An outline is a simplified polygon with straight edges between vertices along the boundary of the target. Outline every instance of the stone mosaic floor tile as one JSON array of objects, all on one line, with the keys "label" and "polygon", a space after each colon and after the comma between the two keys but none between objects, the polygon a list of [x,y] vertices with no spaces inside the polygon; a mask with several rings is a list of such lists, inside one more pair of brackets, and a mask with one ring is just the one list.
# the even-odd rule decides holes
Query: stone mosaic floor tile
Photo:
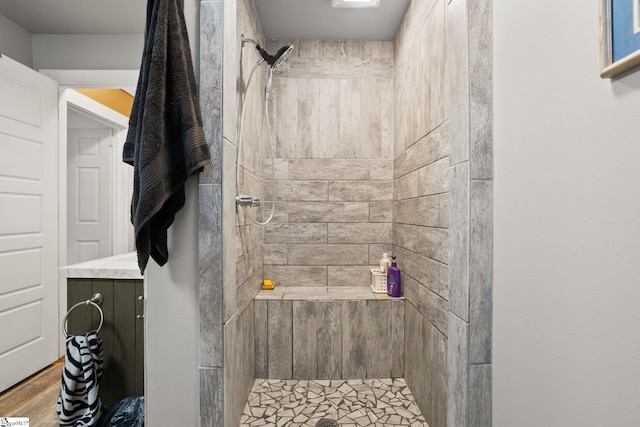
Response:
[{"label": "stone mosaic floor tile", "polygon": [[424,418],[403,378],[390,379],[340,380],[295,380],[257,379],[251,391],[240,422],[240,427],[268,426],[285,427],[314,427],[322,419],[330,419],[336,421],[340,427],[357,427],[370,426],[381,427],[396,426],[429,427]]}]

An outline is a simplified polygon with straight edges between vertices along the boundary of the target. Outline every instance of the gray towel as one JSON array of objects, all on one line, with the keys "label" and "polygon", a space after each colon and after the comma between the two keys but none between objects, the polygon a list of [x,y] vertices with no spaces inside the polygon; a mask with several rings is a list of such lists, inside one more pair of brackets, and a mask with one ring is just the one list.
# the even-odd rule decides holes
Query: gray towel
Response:
[{"label": "gray towel", "polygon": [[202,171],[205,165],[211,162],[211,156],[204,134],[184,13],[183,0],[148,0],[144,49],[137,88],[129,123],[129,128],[123,152],[123,161],[134,166],[134,184],[131,208],[131,219],[135,232],[139,267],[143,274],[150,256],[161,266],[168,261],[167,231],[185,202],[184,184],[190,176]]}]

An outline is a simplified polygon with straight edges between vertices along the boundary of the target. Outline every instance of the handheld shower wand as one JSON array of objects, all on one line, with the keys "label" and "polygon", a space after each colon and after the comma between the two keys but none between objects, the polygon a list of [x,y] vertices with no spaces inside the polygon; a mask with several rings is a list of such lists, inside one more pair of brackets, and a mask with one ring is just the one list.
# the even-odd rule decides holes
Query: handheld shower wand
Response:
[{"label": "handheld shower wand", "polygon": [[[269,103],[273,72],[280,64],[288,58],[294,46],[286,45],[282,47],[272,56],[255,41],[241,36],[242,48],[246,42],[250,42],[254,44],[261,57],[251,70],[245,91],[245,95],[241,99],[241,110],[239,123],[238,142],[236,149],[236,186],[239,191],[240,185],[240,175],[241,170],[240,163],[242,152],[244,121],[244,117],[246,109],[246,93],[251,83],[255,71],[263,62],[267,62],[269,66],[267,70],[267,80],[265,83],[265,106],[264,111],[266,120],[267,132],[267,138],[270,138],[271,132],[269,128]],[[236,206],[245,208],[262,206],[260,198],[251,195],[241,194],[236,195]],[[275,197],[275,150],[270,141],[267,145],[271,156],[271,173],[272,191],[273,197]],[[275,198],[271,203],[271,211],[268,218],[264,221],[259,221],[247,212],[247,215],[252,222],[259,225],[266,225],[273,217],[275,209]]]}]

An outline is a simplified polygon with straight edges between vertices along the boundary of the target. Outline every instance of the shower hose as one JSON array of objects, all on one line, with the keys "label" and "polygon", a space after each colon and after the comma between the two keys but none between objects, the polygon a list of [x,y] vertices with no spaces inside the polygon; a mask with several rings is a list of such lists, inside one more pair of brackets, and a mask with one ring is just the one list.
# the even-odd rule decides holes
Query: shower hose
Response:
[{"label": "shower hose", "polygon": [[[267,145],[269,150],[271,161],[271,173],[272,193],[271,210],[267,219],[263,221],[258,220],[252,216],[246,206],[243,205],[246,214],[252,222],[258,225],[266,225],[272,220],[275,209],[275,158],[273,146],[271,139],[271,132],[269,116],[269,97],[273,68],[268,66],[267,73],[268,77],[265,86],[264,112],[265,112],[264,118],[266,122],[267,140]],[[252,69],[248,79],[244,95],[241,100],[242,105],[240,118],[236,159],[236,185],[237,193],[240,194],[241,160],[243,152],[244,136],[244,121],[247,103],[247,97],[255,71],[265,60],[260,60]]]}]

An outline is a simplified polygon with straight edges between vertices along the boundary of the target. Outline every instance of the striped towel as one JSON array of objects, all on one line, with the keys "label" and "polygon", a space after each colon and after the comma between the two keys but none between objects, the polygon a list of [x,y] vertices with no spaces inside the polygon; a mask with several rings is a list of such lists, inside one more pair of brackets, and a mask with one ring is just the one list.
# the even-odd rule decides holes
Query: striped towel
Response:
[{"label": "striped towel", "polygon": [[92,331],[82,336],[68,336],[66,342],[66,355],[62,377],[61,388],[56,407],[60,422],[60,426],[70,426],[79,427],[96,425],[102,412],[102,405],[98,395],[99,389],[98,381],[102,375],[103,367],[103,351],[102,342],[96,331]]}]

